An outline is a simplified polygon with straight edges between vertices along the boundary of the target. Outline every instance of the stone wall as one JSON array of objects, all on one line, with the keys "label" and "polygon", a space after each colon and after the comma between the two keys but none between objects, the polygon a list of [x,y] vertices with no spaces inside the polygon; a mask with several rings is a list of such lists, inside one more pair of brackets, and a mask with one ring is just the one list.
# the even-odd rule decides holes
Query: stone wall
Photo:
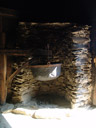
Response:
[{"label": "stone wall", "polygon": [[[18,26],[17,33],[17,40],[16,47],[21,49],[31,49],[31,51],[33,51],[39,48],[42,49],[47,49],[47,45],[48,43],[50,47],[49,47],[53,54],[49,61],[52,63],[53,62],[58,62],[62,63],[61,72],[61,73],[60,77],[54,80],[50,81],[43,82],[41,81],[36,81],[33,77],[31,68],[27,68],[23,69],[22,70],[14,79],[13,81],[10,89],[12,93],[12,100],[14,103],[19,102],[26,102],[32,98],[38,96],[46,94],[52,94],[66,97],[70,102],[73,108],[74,107],[78,107],[90,104],[91,100],[92,85],[91,84],[91,56],[89,48],[90,44],[90,37],[89,26],[79,26],[74,24],[66,23],[30,23],[20,22]],[[32,56],[35,63],[35,64],[40,62],[41,61],[47,62],[49,60],[46,58],[40,58]],[[21,65],[22,65],[22,60],[18,58],[19,63],[16,62],[18,61],[14,61],[14,68],[16,68]],[[26,58],[22,58],[25,59],[26,61]]]},{"label": "stone wall", "polygon": [[76,73],[75,77],[74,75],[75,83],[77,84],[72,85],[72,88],[70,92],[72,92],[70,96],[74,98],[71,98],[71,102],[73,107],[83,106],[90,103],[91,101],[92,86],[91,81],[92,83],[92,75],[91,77],[92,69],[92,60],[90,52],[90,43],[89,45],[90,40],[88,30],[85,28],[81,28],[83,29],[73,32],[73,38],[72,36],[73,42],[73,53],[75,56]]}]

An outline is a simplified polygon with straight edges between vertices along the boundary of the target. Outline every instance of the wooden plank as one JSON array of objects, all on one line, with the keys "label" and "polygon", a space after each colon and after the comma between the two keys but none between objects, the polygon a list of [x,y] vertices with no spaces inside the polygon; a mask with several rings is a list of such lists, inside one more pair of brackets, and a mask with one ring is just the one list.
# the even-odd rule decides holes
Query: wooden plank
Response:
[{"label": "wooden plank", "polygon": [[0,35],[0,48],[4,48],[5,46],[5,33],[1,32]]},{"label": "wooden plank", "polygon": [[[6,78],[7,64],[7,58],[6,54],[0,54],[0,104],[4,104],[6,101],[7,92],[6,83]],[[5,33],[2,32],[2,28],[1,28],[0,33],[0,48],[5,48]],[[0,26],[2,27],[2,17],[1,19]]]},{"label": "wooden plank", "polygon": [[[7,94],[6,77],[7,75],[6,76],[7,72],[7,56],[6,52],[1,52],[0,55],[0,104],[4,104],[6,102]],[[12,17],[17,16],[11,11],[13,10],[8,10],[1,8],[0,9],[0,49],[3,49],[4,50],[6,46],[5,42],[6,44],[6,37],[5,39],[6,36],[4,32],[3,19],[3,18],[7,16],[8,18],[9,16]]]},{"label": "wooden plank", "polygon": [[93,88],[92,97],[92,101],[93,105],[96,105],[96,58],[93,54],[94,57],[93,62],[92,75],[92,80]]},{"label": "wooden plank", "polygon": [[2,16],[0,16],[0,34],[2,31]]},{"label": "wooden plank", "polygon": [[12,16],[17,17],[12,14],[4,14],[0,12],[0,16],[7,16],[14,17]]},{"label": "wooden plank", "polygon": [[94,25],[94,26],[91,30],[91,34],[90,32],[91,36],[90,34],[91,39],[90,50],[91,50],[92,60],[92,83],[91,83],[93,88],[92,95],[92,104],[96,106],[96,25]]},{"label": "wooden plank", "polygon": [[0,16],[5,16],[12,17],[16,17],[17,13],[16,11],[12,9],[2,8],[0,6]]},{"label": "wooden plank", "polygon": [[[96,75],[95,75],[91,77],[94,77],[94,80],[93,83],[94,81],[93,86],[92,97],[92,101],[93,105],[95,105],[96,107]],[[96,71],[96,69],[94,68],[95,73]]]},{"label": "wooden plank", "polygon": [[4,104],[6,101],[7,92],[6,83],[6,71],[7,59],[5,54],[0,54],[0,104]]},{"label": "wooden plank", "polygon": [[25,62],[25,63],[12,74],[11,74],[10,78],[9,76],[6,82],[6,84],[8,87],[11,83],[13,79],[21,70],[22,69],[28,66],[29,62]]},{"label": "wooden plank", "polygon": [[[0,53],[7,54],[9,56],[26,56],[31,54],[30,48],[29,50],[13,49],[0,49]],[[38,56],[48,56],[49,54],[49,57],[52,56],[52,52],[50,49],[48,53],[48,50],[37,50],[39,49],[35,50],[35,51],[31,53],[35,55],[35,57]]]},{"label": "wooden plank", "polygon": [[30,50],[21,50],[17,49],[19,50],[13,49],[0,49],[0,53],[7,54],[9,56],[25,56],[29,54],[30,52]]},{"label": "wooden plank", "polygon": [[10,57],[7,57],[7,80],[12,73],[12,62]]}]

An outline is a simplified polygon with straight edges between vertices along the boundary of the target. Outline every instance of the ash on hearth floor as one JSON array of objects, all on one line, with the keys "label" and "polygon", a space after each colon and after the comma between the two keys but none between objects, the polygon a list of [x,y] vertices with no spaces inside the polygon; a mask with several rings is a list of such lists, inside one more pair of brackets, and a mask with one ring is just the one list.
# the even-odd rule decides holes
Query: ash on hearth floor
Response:
[{"label": "ash on hearth floor", "polygon": [[[33,98],[29,103],[28,101],[25,105],[25,103],[11,104],[6,103],[5,105],[1,106],[0,107],[0,112],[3,114],[8,114],[6,113],[13,114],[17,114],[22,115],[29,116],[36,119],[56,119],[60,120],[63,119],[67,117],[72,117],[81,115],[84,113],[81,113],[84,112],[85,112],[85,114],[87,114],[86,112],[92,108],[90,107],[83,108],[71,109],[70,105],[71,106],[69,102],[62,97],[53,95],[49,95],[47,94],[45,95],[40,96]],[[96,111],[95,108],[94,110]],[[82,109],[82,112],[81,112],[81,111]]]},{"label": "ash on hearth floor", "polygon": [[71,109],[71,105],[70,102],[67,101],[64,97],[53,95],[49,94],[51,95],[47,94],[43,94],[43,95],[35,97],[36,98],[31,98],[33,99],[29,102],[25,103],[19,103],[15,104],[9,103],[11,104],[6,103],[5,105],[1,106],[0,105],[0,109],[1,113],[5,112],[9,112],[14,110],[15,109],[19,108],[23,108],[31,110],[36,110],[46,108],[50,108],[48,109],[55,108],[60,108],[61,109],[66,108]]},{"label": "ash on hearth floor", "polygon": [[71,108],[71,106],[70,102],[69,102],[63,97],[51,94],[42,94],[44,95],[37,96],[37,97],[32,99],[33,103],[35,103],[38,107],[39,108],[43,108],[41,107],[47,108],[48,107],[53,108],[51,107],[64,108]]},{"label": "ash on hearth floor", "polygon": [[31,98],[33,99],[29,102],[25,103],[18,103],[14,105],[16,108],[19,107],[25,107],[26,108],[27,107],[32,109],[35,108],[33,109],[46,108],[71,108],[71,105],[69,101],[68,101],[63,97],[51,94],[45,94],[37,96],[35,98]]}]

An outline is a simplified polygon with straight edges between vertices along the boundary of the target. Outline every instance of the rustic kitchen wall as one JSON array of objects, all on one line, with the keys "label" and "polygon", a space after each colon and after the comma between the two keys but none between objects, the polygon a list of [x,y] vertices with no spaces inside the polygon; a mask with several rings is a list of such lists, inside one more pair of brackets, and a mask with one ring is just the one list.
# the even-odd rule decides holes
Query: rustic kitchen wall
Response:
[{"label": "rustic kitchen wall", "polygon": [[[47,46],[49,43],[49,49],[52,50],[52,55],[48,61],[48,57],[33,56],[33,62],[37,63],[44,62],[50,61],[51,63],[55,62],[58,63],[58,62],[62,63],[61,72],[61,73],[60,77],[54,80],[50,81],[43,82],[41,81],[36,81],[33,76],[31,68],[26,68],[22,69],[20,73],[15,77],[13,81],[10,89],[11,93],[12,102],[16,103],[21,102],[25,102],[29,101],[33,97],[44,94],[52,94],[56,95],[63,96],[70,101],[72,108],[77,107],[83,106],[91,103],[91,95],[92,91],[91,78],[91,70],[92,66],[91,62],[90,45],[90,35],[89,26],[80,26],[75,24],[67,23],[32,23],[20,22],[17,29],[17,39],[16,48],[25,49],[29,49],[36,52],[37,49],[46,49],[47,51]],[[23,60],[26,60],[26,58],[20,59],[18,56],[18,64],[15,60],[13,66],[14,69],[18,68],[18,66],[22,65]]]}]

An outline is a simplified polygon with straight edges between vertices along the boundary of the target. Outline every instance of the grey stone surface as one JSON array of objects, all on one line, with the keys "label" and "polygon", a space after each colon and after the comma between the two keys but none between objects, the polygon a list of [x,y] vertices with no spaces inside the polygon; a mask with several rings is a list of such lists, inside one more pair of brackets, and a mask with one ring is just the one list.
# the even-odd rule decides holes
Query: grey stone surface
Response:
[{"label": "grey stone surface", "polygon": [[7,103],[1,106],[0,107],[0,112],[3,113],[10,112],[14,107],[14,105],[13,104],[9,104]]},{"label": "grey stone surface", "polygon": [[1,113],[0,116],[0,128],[12,128],[10,124],[8,122]]}]

